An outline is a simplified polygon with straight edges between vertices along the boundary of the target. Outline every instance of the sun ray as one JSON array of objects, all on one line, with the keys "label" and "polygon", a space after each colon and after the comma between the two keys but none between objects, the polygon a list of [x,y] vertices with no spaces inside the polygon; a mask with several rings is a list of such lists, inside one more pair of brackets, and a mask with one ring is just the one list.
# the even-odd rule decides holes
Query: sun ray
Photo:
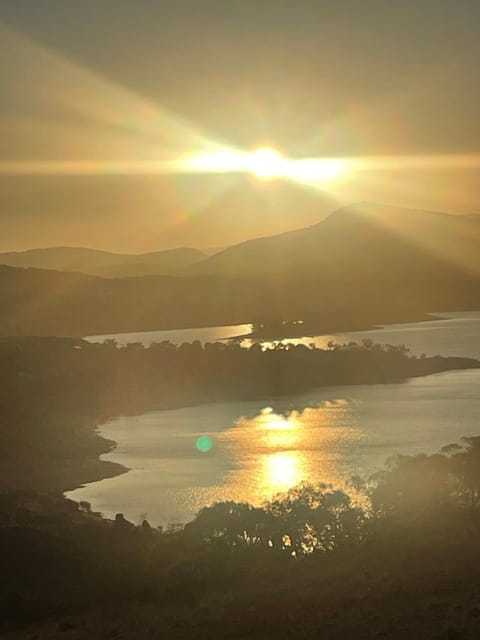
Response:
[{"label": "sun ray", "polygon": [[[170,172],[179,158],[187,154],[211,154],[226,147],[185,119],[158,105],[154,102],[36,43],[0,23],[0,38],[3,46],[11,52],[0,71],[3,91],[9,93],[10,99],[24,106],[24,77],[29,77],[29,113],[22,117],[0,118],[0,131],[4,141],[0,150],[1,172],[12,174],[58,174],[133,173],[157,173]],[[25,126],[29,121],[35,121],[35,126]],[[44,127],[48,130],[48,135],[44,135]]]},{"label": "sun ray", "polygon": [[[31,101],[38,113],[22,118],[1,118],[0,127],[4,143],[0,152],[0,174],[18,176],[148,175],[238,173],[250,174],[262,180],[280,179],[295,182],[311,188],[334,193],[347,183],[360,185],[376,175],[380,176],[408,171],[468,170],[480,168],[480,154],[447,154],[427,155],[290,158],[273,148],[263,147],[249,151],[237,149],[203,132],[186,120],[149,100],[33,42],[0,24],[0,34],[3,44],[18,54],[11,57],[27,67],[30,80],[29,90],[35,99]],[[2,73],[5,89],[22,96],[21,73],[9,73],[8,63]]]}]

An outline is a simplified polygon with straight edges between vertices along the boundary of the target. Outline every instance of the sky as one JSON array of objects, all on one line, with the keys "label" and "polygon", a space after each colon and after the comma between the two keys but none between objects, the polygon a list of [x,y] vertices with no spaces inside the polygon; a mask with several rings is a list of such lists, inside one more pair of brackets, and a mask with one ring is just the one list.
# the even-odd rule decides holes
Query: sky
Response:
[{"label": "sky", "polygon": [[[478,36],[479,0],[110,0],[0,0],[0,251],[59,245],[87,246],[118,251],[140,252],[177,246],[220,247],[257,236],[278,233],[314,223],[339,206],[360,200],[459,213],[480,211],[480,129],[478,125],[480,40]],[[246,173],[160,173],[145,167],[145,163],[174,161],[193,153],[207,153],[224,148],[246,152],[264,147],[272,148],[289,158],[376,158],[376,164],[366,170],[346,172],[337,179],[306,184],[283,178],[265,181]],[[73,163],[85,163],[89,170],[69,170]],[[45,161],[55,166],[45,171]]]}]

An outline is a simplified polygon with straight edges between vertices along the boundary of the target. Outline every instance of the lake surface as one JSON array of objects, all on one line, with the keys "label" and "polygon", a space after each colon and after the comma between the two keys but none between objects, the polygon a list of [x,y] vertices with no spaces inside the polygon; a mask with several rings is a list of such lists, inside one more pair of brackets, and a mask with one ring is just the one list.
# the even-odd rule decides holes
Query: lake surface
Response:
[{"label": "lake surface", "polygon": [[238,325],[198,328],[166,330],[162,331],[135,332],[127,333],[108,334],[86,337],[85,339],[91,342],[103,342],[106,340],[115,340],[120,347],[130,343],[141,343],[147,347],[151,344],[165,341],[169,341],[176,345],[188,342],[192,342],[198,340],[203,343],[227,340],[237,336],[245,335],[251,332],[252,324]]},{"label": "lake surface", "polygon": [[[327,348],[328,342],[341,343],[370,339],[375,342],[393,344],[406,344],[415,354],[437,355],[435,354],[471,357],[480,357],[480,311],[464,312],[436,313],[436,320],[429,321],[388,325],[382,328],[363,331],[354,331],[335,334],[261,342],[266,348],[278,342],[296,344],[314,344],[320,348]],[[148,332],[109,334],[86,337],[88,341],[99,343],[112,338],[121,346],[138,341],[147,347],[153,343],[167,340],[177,344],[198,340],[203,343],[228,340],[238,336],[248,335],[251,331],[251,324]],[[255,341],[245,337],[240,343],[247,348]]]},{"label": "lake surface", "polygon": [[[101,434],[118,442],[118,447],[104,458],[126,465],[132,470],[121,476],[92,483],[68,494],[73,500],[90,500],[93,508],[111,517],[119,511],[135,522],[146,515],[153,525],[189,521],[202,506],[229,499],[259,503],[303,480],[330,482],[341,487],[353,475],[367,475],[381,468],[386,458],[396,453],[433,452],[463,436],[480,434],[480,369],[443,373],[393,384],[329,387],[281,398],[266,398],[262,400],[212,404],[121,418],[102,426]],[[450,314],[438,321],[390,326],[377,330],[306,339],[306,343],[336,340],[371,338],[374,342],[405,344],[418,353],[480,357],[480,312]],[[212,448],[203,453],[196,448],[200,436],[209,436]]]}]

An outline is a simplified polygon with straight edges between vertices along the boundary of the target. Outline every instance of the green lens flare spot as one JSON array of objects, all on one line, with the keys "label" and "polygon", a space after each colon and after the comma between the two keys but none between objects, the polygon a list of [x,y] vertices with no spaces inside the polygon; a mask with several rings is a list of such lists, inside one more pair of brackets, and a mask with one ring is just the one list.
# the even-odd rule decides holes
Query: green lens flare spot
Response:
[{"label": "green lens flare spot", "polygon": [[202,435],[197,438],[196,443],[196,447],[198,451],[202,453],[206,453],[210,451],[211,450],[213,446],[213,442],[211,438],[210,437],[206,435]]}]

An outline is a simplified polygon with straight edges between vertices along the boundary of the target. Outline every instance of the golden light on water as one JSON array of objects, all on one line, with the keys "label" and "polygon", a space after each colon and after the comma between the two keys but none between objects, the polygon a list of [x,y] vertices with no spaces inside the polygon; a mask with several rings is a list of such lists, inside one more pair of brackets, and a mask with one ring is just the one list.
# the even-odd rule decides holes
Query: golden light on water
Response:
[{"label": "golden light on water", "polygon": [[295,414],[286,415],[274,413],[270,407],[266,407],[261,412],[254,420],[254,427],[258,444],[263,448],[269,451],[281,450],[294,448],[298,446],[302,438],[302,427],[296,419]]},{"label": "golden light on water", "polygon": [[339,453],[344,447],[348,449],[352,444],[362,438],[362,434],[352,422],[351,407],[349,402],[341,398],[333,400],[325,400],[320,405],[286,412],[276,411],[270,406],[265,407],[252,417],[243,417],[219,437],[219,447],[235,460],[235,469],[229,476],[228,486],[236,499],[260,504],[302,482],[316,482],[321,481],[342,487],[346,478],[345,471],[339,463]]},{"label": "golden light on water", "polygon": [[290,420],[290,416],[287,417],[282,414],[277,414],[274,412],[272,407],[265,407],[254,420],[257,426],[269,429],[292,429],[297,424],[292,420]]},{"label": "golden light on water", "polygon": [[291,451],[286,453],[277,453],[264,456],[261,462],[261,480],[262,488],[266,493],[271,495],[288,490],[289,488],[302,482],[306,477],[304,464],[302,455],[297,451]]},{"label": "golden light on water", "polygon": [[261,490],[268,495],[273,495],[282,492],[306,479],[306,471],[302,455],[297,448],[301,445],[301,441],[305,436],[303,425],[298,420],[296,411],[286,415],[275,413],[271,407],[265,407],[253,421],[258,435],[258,443],[265,449],[272,452],[261,457],[259,474]]}]

